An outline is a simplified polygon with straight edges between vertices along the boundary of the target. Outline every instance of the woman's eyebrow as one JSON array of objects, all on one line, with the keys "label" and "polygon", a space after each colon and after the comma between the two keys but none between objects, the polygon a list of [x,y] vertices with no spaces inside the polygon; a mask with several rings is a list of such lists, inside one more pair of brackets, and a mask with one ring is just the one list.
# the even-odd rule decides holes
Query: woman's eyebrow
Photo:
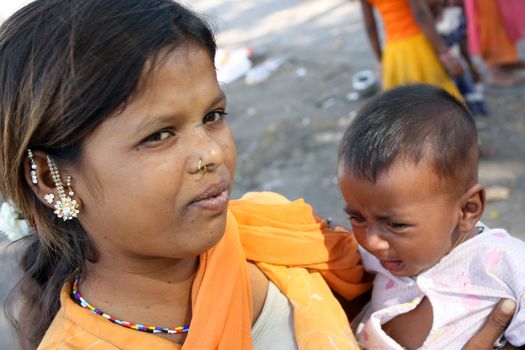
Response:
[{"label": "woman's eyebrow", "polygon": [[210,108],[222,102],[227,102],[227,98],[223,90],[221,88],[219,95],[215,98],[214,98],[210,104]]},{"label": "woman's eyebrow", "polygon": [[[168,115],[149,118],[146,118],[146,120],[139,124],[135,131],[135,133],[139,134],[148,129],[152,125],[161,124],[169,121],[173,119],[173,118],[177,118],[177,114],[173,114],[173,115],[166,116]],[[228,101],[225,94],[221,89],[220,94],[211,101],[209,108],[210,108],[220,103]]]},{"label": "woman's eyebrow", "polygon": [[173,115],[169,116],[161,116],[150,118],[148,118],[143,122],[139,124],[135,131],[136,134],[140,134],[144,131],[148,129],[151,125],[161,124],[169,121],[173,119],[177,115]]}]

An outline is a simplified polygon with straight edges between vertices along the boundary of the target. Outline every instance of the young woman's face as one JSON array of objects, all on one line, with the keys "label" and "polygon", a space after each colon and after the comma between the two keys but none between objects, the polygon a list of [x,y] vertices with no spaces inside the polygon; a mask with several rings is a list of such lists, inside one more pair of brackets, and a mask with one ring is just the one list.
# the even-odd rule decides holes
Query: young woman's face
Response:
[{"label": "young woman's face", "polygon": [[432,267],[455,246],[464,240],[465,236],[459,232],[458,225],[461,215],[461,206],[457,197],[444,189],[430,162],[423,159],[417,166],[410,161],[395,161],[389,170],[379,175],[375,183],[354,176],[351,170],[341,166],[339,170],[339,183],[353,232],[357,240],[362,247],[378,258],[383,267],[395,275],[404,276],[414,276]]},{"label": "young woman's face", "polygon": [[[81,166],[72,170],[72,186],[81,201],[79,220],[103,256],[121,256],[147,258],[182,258],[196,256],[215,245],[223,236],[226,219],[226,210],[235,170],[236,150],[230,129],[224,120],[226,99],[218,84],[214,67],[207,51],[195,44],[186,44],[167,54],[143,83],[137,96],[132,99],[121,112],[103,122],[84,143]],[[206,166],[206,171],[199,171],[199,165]]]}]

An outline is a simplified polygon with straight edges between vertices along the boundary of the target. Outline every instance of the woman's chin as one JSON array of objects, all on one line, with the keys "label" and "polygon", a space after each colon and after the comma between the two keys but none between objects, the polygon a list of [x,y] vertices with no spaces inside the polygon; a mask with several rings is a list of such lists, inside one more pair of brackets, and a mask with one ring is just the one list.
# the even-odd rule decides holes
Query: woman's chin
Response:
[{"label": "woman's chin", "polygon": [[214,224],[200,230],[193,230],[194,234],[191,241],[185,246],[190,249],[188,249],[189,256],[196,256],[200,255],[204,253],[212,248],[217,245],[224,236],[226,227],[226,215],[220,217],[216,217],[214,221],[222,221],[220,222],[214,222]]}]

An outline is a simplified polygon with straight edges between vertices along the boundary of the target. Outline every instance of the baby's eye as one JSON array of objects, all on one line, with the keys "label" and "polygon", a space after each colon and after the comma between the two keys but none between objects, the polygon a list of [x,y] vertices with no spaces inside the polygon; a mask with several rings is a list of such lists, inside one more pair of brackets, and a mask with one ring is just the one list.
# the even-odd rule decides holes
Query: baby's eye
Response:
[{"label": "baby's eye", "polygon": [[403,223],[393,222],[388,222],[387,225],[394,229],[402,229],[408,227],[408,225]]},{"label": "baby's eye", "polygon": [[210,124],[217,124],[221,123],[224,119],[225,116],[228,115],[226,112],[218,110],[211,112],[204,116],[203,121],[203,125]]},{"label": "baby's eye", "polygon": [[152,134],[144,139],[141,143],[154,143],[162,141],[172,136],[173,136],[173,132],[169,130],[162,130]]},{"label": "baby's eye", "polygon": [[352,226],[363,226],[366,222],[366,221],[362,216],[356,215],[350,215],[349,218],[349,220]]}]

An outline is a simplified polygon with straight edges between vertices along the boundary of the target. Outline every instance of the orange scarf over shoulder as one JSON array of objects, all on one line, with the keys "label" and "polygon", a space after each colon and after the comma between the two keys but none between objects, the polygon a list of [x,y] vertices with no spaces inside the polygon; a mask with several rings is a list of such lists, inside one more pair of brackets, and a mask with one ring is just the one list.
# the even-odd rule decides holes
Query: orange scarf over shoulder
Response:
[{"label": "orange scarf over shoulder", "polygon": [[354,237],[343,230],[331,229],[314,215],[312,208],[301,200],[291,202],[276,193],[249,193],[239,200],[235,200],[230,203],[225,237],[214,248],[201,256],[200,266],[193,287],[192,301],[193,307],[190,331],[183,347],[184,350],[203,349],[252,349],[251,329],[252,309],[251,291],[245,260],[254,261],[257,265],[290,301],[293,307],[295,335],[299,349],[359,349],[352,333],[346,316],[327,284],[345,298],[350,299],[369,289],[370,285],[362,282],[364,272],[361,266]]}]

